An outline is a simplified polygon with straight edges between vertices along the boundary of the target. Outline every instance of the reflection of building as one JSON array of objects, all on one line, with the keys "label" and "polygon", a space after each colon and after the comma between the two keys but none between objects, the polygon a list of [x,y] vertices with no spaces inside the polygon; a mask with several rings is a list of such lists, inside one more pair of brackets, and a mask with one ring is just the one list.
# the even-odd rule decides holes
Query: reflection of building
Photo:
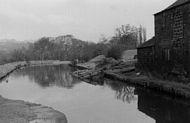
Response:
[{"label": "reflection of building", "polygon": [[181,100],[173,99],[170,97],[165,97],[162,95],[152,93],[148,91],[138,89],[136,90],[139,96],[138,97],[138,109],[142,112],[154,119],[156,120],[156,123],[189,123],[190,121],[190,103],[189,101],[187,102]]}]

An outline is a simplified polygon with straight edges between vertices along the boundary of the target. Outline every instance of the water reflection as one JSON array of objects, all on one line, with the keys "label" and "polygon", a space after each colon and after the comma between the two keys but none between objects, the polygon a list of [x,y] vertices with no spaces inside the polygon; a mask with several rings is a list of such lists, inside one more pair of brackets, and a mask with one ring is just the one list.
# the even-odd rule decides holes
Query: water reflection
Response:
[{"label": "water reflection", "polygon": [[70,89],[76,84],[80,82],[80,81],[76,80],[78,79],[73,78],[71,74],[69,73],[72,71],[70,67],[66,65],[60,65],[56,66],[38,66],[26,68],[22,70],[19,70],[13,74],[14,77],[27,76],[30,80],[35,82],[42,87],[48,87],[55,86],[62,87]]},{"label": "water reflection", "polygon": [[154,119],[156,120],[156,123],[189,123],[190,121],[190,101],[179,99],[172,99],[174,98],[167,96],[163,96],[165,95],[157,93],[150,91],[149,91],[142,89],[136,89],[136,90],[138,94],[138,109],[142,112]]},{"label": "water reflection", "polygon": [[[8,98],[19,99],[35,102],[52,107],[59,110],[63,112],[67,115],[68,121],[73,122],[80,121],[84,123],[91,121],[102,123],[106,122],[133,123],[141,122],[144,123],[164,123],[190,123],[190,101],[179,99],[173,98],[156,92],[141,88],[137,87],[130,86],[124,83],[103,79],[101,77],[100,81],[92,82],[94,81],[89,81],[90,85],[82,82],[72,77],[70,73],[72,70],[70,67],[63,65],[61,66],[49,66],[33,67],[20,70],[14,73],[9,79],[10,83],[1,83],[0,89],[0,93],[4,96]],[[33,82],[37,83],[38,85],[31,83]],[[43,89],[38,87],[39,84]],[[69,88],[72,90],[65,89],[64,88]],[[63,88],[57,88],[58,87],[65,87]]]},{"label": "water reflection", "polygon": [[137,100],[137,97],[134,92],[135,88],[127,85],[123,83],[119,82],[114,82],[110,80],[108,81],[109,80],[105,80],[105,84],[111,88],[111,89],[115,91],[116,99],[121,100],[124,102],[131,103],[133,101]]},{"label": "water reflection", "polygon": [[105,79],[103,80],[96,80],[96,82],[92,81],[88,81],[88,83],[94,85],[105,86],[111,88],[115,93],[115,95],[116,99],[120,100],[124,102],[131,103],[132,101],[136,101],[137,99],[137,95],[135,95],[135,88],[127,85],[128,84],[126,84],[119,82],[112,81],[112,80]]},{"label": "water reflection", "polygon": [[124,102],[130,103],[133,101],[137,100],[137,96],[135,95],[138,95],[138,104],[137,106],[139,111],[140,111],[150,117],[156,121],[156,123],[189,123],[190,121],[190,100],[186,100],[177,98],[173,98],[170,96],[166,95],[162,93],[155,92],[150,90],[144,89],[137,87],[132,87],[120,82],[114,82],[110,80],[106,80],[105,82],[104,80],[104,86],[109,86],[111,89],[115,91],[116,98],[123,101]]}]

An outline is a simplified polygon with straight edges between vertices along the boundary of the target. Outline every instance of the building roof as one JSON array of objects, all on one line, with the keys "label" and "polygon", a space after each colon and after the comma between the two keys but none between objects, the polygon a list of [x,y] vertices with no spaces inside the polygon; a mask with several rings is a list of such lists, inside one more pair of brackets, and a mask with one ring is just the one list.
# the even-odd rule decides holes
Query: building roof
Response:
[{"label": "building roof", "polygon": [[138,47],[138,48],[142,48],[151,47],[155,45],[155,37],[153,37],[153,38],[145,42]]},{"label": "building roof", "polygon": [[160,12],[156,13],[155,15],[163,12],[171,9],[185,4],[190,2],[190,0],[178,0],[171,5],[165,9]]}]

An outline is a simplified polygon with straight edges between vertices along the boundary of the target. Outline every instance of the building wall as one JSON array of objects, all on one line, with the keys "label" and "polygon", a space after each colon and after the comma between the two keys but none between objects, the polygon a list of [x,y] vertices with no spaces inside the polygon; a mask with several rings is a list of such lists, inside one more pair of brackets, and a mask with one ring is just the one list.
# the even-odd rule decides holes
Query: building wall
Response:
[{"label": "building wall", "polygon": [[138,62],[140,65],[146,67],[144,66],[152,65],[152,64],[154,61],[153,62],[154,58],[154,47],[151,46],[149,47],[138,48],[137,55],[138,53]]},{"label": "building wall", "polygon": [[190,4],[186,4],[182,6],[180,6],[175,8],[155,15],[155,30],[156,44],[155,42],[156,48],[156,58],[158,58],[158,60],[169,60],[175,64],[180,64],[188,71],[190,71],[190,62],[189,64],[190,58],[190,53],[189,55],[190,49]]},{"label": "building wall", "polygon": [[184,21],[185,25],[184,26],[184,30],[185,34],[184,34],[186,38],[185,37],[186,46],[185,44],[186,49],[185,50],[185,54],[187,59],[186,60],[186,67],[188,70],[190,76],[190,4],[187,4],[186,7],[186,11],[184,11],[184,14],[187,16],[184,16]]}]

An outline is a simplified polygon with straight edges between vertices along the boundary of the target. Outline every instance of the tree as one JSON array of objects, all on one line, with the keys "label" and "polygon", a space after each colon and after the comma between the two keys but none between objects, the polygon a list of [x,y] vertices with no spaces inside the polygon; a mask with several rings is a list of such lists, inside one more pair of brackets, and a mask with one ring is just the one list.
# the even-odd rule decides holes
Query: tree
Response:
[{"label": "tree", "polygon": [[120,59],[122,55],[122,51],[123,51],[119,45],[114,45],[116,46],[113,46],[109,49],[107,53],[107,57],[111,57],[117,60],[118,59]]},{"label": "tree", "polygon": [[147,38],[147,34],[145,26],[143,29],[143,34],[144,42],[146,42]]},{"label": "tree", "polygon": [[146,34],[147,36],[146,32],[146,28],[141,25],[140,26],[138,30],[139,30],[138,33],[139,39],[138,43],[139,41],[138,45],[140,45],[146,41]]},{"label": "tree", "polygon": [[102,34],[101,33],[100,38],[98,43],[100,43],[104,44],[108,42],[108,40],[104,34]]},{"label": "tree", "polygon": [[110,41],[111,44],[114,45],[121,44],[125,46],[127,50],[128,49],[135,49],[137,45],[138,39],[138,35],[137,37],[138,33],[137,30],[138,30],[137,28],[128,24],[127,25],[123,25],[120,27],[116,28],[115,32],[115,36],[112,37]]},{"label": "tree", "polygon": [[24,52],[20,49],[17,49],[12,52],[12,57],[10,58],[14,61],[24,61],[25,60],[25,56]]}]

